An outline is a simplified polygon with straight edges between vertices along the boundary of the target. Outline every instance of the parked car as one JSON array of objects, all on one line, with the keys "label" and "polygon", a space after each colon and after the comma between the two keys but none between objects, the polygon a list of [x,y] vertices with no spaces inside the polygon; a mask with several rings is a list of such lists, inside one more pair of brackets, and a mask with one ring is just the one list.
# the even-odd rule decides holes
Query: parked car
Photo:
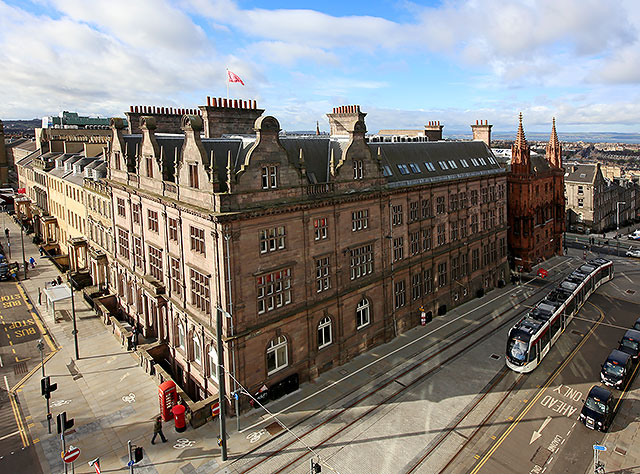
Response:
[{"label": "parked car", "polygon": [[638,356],[640,351],[640,331],[634,329],[630,329],[625,332],[623,338],[619,342],[619,350],[627,353],[633,358],[634,362],[638,360]]},{"label": "parked car", "polygon": [[579,421],[583,423],[588,428],[605,432],[607,431],[611,424],[615,415],[615,399],[611,391],[605,388],[596,385],[592,387],[585,401],[579,416]]},{"label": "parked car", "polygon": [[633,372],[633,361],[631,355],[621,350],[613,350],[607,358],[605,362],[602,366],[600,377],[601,381],[606,385],[619,389],[623,389],[629,380]]},{"label": "parked car", "polygon": [[628,257],[640,258],[640,250],[628,250],[625,255]]},{"label": "parked car", "polygon": [[635,323],[633,327],[634,330],[639,330],[640,332],[640,318],[638,318]]},{"label": "parked car", "polygon": [[640,230],[635,230],[635,231],[631,233],[628,235],[628,239],[633,240],[640,240]]}]

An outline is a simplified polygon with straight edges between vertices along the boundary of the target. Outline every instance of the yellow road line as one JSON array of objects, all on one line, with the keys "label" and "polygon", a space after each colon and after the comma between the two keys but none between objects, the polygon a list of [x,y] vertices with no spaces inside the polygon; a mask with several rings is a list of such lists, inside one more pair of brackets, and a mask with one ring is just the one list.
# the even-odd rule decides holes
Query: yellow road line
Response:
[{"label": "yellow road line", "polygon": [[24,447],[29,446],[28,436],[27,436],[20,414],[17,404],[14,398],[14,394],[9,388],[8,381],[5,375],[5,384],[8,392],[12,410],[21,439]]},{"label": "yellow road line", "polygon": [[590,337],[602,321],[604,318],[604,313],[598,306],[592,303],[589,303],[597,309],[600,314],[600,318],[594,325],[583,339],[564,362],[556,370],[554,374],[519,415],[493,446],[470,473],[471,474],[476,474],[484,465],[519,423],[535,404],[542,395],[555,379],[574,357]]},{"label": "yellow road line", "polygon": [[[30,313],[34,319],[34,321],[44,339],[47,343],[51,351],[56,351],[57,349],[55,345],[51,339],[47,331],[45,330],[44,325],[36,312],[31,311]],[[17,281],[15,284],[26,305],[28,302],[28,298],[24,290],[20,284]]]},{"label": "yellow road line", "polygon": [[[21,380],[17,382],[11,390],[15,391],[16,390],[30,377],[37,371],[41,369],[42,363],[38,363],[38,365],[37,365],[30,370]],[[43,362],[45,363],[52,357],[57,353],[57,349],[56,351],[50,353],[46,356],[44,357]]]}]

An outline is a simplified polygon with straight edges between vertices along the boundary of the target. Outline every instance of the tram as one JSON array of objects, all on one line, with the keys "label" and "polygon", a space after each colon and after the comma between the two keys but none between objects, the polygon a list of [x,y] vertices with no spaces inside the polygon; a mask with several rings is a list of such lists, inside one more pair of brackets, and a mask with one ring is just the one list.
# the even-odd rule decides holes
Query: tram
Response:
[{"label": "tram", "polygon": [[517,323],[510,329],[506,351],[506,366],[517,372],[524,373],[533,371],[538,365],[591,294],[602,284],[613,278],[613,263],[607,259],[597,258],[587,262],[579,267],[565,279]]}]

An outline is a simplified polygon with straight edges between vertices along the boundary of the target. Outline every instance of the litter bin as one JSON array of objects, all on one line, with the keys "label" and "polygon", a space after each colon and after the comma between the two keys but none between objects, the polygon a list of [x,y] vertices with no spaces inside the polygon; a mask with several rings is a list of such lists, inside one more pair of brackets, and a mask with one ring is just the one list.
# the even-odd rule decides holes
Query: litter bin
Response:
[{"label": "litter bin", "polygon": [[183,405],[179,404],[174,406],[173,406],[171,410],[173,414],[175,427],[176,432],[180,433],[186,431],[185,413],[186,409]]}]

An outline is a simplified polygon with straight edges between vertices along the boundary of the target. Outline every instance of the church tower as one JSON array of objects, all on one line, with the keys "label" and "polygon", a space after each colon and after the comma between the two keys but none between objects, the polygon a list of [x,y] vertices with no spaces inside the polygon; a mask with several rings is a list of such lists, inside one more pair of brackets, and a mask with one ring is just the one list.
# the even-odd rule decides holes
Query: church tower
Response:
[{"label": "church tower", "polygon": [[511,172],[515,174],[529,174],[531,169],[530,164],[530,149],[525,137],[522,122],[522,112],[519,115],[519,126],[515,143],[512,147]]},{"label": "church tower", "polygon": [[546,148],[546,158],[549,162],[552,167],[557,168],[562,168],[562,149],[557,135],[555,123],[555,116],[553,120],[552,130],[549,142]]}]

